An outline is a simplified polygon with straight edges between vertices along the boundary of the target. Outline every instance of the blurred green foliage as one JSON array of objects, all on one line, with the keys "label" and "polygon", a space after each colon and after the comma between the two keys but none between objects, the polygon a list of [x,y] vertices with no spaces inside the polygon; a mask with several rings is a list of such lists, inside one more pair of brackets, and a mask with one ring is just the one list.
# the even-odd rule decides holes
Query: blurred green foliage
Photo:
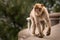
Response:
[{"label": "blurred green foliage", "polygon": [[[43,3],[48,9],[48,11],[50,7],[52,10],[52,11],[56,12],[60,12],[59,8],[60,10],[60,2],[59,4],[60,1],[58,0],[0,0],[0,40],[17,40],[17,36],[19,31],[22,29],[27,27],[27,23],[26,19],[29,15],[30,12],[32,8],[35,3]],[[57,3],[57,1],[58,1],[58,2]]]}]

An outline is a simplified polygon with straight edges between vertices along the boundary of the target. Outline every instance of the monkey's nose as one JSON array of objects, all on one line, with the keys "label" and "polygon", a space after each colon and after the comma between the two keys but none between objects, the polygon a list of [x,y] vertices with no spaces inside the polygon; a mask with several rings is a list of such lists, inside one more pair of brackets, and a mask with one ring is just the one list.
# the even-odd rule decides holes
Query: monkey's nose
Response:
[{"label": "monkey's nose", "polygon": [[42,8],[39,8],[39,10],[40,12]]}]

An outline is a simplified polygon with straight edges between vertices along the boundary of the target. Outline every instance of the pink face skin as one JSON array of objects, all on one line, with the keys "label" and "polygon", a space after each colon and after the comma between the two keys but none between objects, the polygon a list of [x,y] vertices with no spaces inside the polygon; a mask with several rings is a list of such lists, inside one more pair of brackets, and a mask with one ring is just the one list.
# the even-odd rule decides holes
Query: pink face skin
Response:
[{"label": "pink face skin", "polygon": [[37,13],[41,12],[42,8],[41,4],[37,4],[36,6],[35,4],[35,10]]},{"label": "pink face skin", "polygon": [[42,11],[40,10],[43,8],[38,8],[34,10],[38,13]]}]

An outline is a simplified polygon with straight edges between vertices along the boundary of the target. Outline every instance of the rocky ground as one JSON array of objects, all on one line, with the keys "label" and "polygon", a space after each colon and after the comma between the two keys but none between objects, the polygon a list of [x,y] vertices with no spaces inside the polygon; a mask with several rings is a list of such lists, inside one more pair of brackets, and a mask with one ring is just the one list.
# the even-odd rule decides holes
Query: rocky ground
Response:
[{"label": "rocky ground", "polygon": [[19,32],[18,35],[18,40],[60,40],[60,22],[59,24],[52,26],[51,33],[51,35],[49,36],[44,36],[44,38],[39,38],[35,36],[33,36],[29,33],[28,29],[25,29]]}]

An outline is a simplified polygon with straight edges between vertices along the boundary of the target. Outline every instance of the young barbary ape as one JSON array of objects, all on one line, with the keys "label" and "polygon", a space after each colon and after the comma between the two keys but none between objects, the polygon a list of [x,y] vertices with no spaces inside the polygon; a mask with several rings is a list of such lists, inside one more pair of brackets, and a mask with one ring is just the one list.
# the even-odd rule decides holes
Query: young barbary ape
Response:
[{"label": "young barbary ape", "polygon": [[[50,35],[51,31],[51,25],[48,12],[46,7],[42,4],[38,3],[36,3],[33,7],[33,8],[30,14],[31,21],[32,23],[31,22],[31,27],[33,27],[32,30],[32,34],[35,35],[36,35],[35,32],[37,26],[39,32],[38,36],[39,34],[39,37],[43,38],[44,35],[43,32],[46,26],[48,27],[48,30],[46,35],[48,35],[46,36]],[[42,29],[41,27],[42,25]]]}]

